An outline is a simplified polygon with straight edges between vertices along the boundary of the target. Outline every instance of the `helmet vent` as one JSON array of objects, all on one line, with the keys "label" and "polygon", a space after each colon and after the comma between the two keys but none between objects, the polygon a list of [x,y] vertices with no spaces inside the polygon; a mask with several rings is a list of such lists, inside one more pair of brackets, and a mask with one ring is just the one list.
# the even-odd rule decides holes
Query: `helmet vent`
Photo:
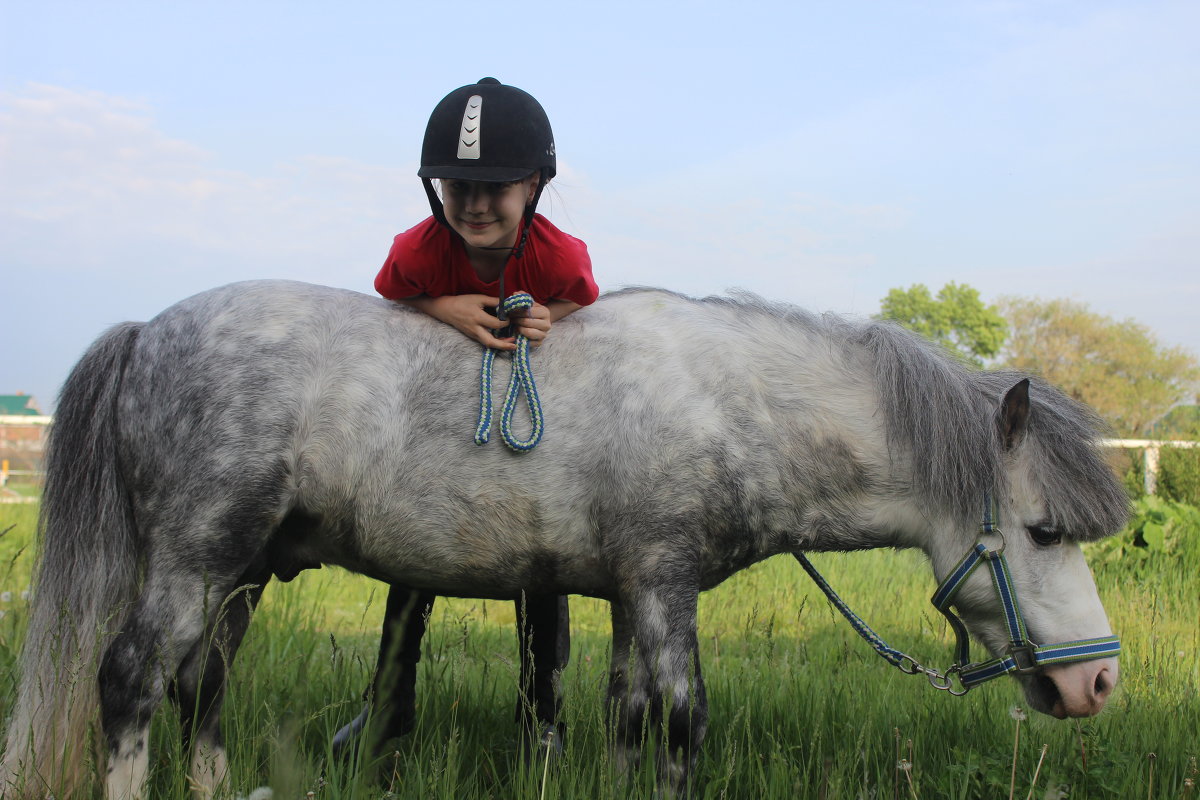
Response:
[{"label": "helmet vent", "polygon": [[462,159],[480,159],[480,132],[481,110],[483,99],[480,95],[472,95],[467,101],[463,116],[458,145],[457,158]]}]

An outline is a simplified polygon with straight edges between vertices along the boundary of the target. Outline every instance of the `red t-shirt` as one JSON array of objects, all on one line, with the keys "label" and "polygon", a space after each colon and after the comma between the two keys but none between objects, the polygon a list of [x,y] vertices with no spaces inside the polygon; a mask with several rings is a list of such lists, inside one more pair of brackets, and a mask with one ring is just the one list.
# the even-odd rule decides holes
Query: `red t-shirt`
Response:
[{"label": "red t-shirt", "polygon": [[[388,299],[404,299],[423,294],[432,297],[473,293],[498,296],[499,282],[484,283],[471,267],[464,245],[431,216],[416,226],[396,236],[388,256],[375,281],[375,289]],[[543,304],[553,299],[566,300],[585,306],[595,301],[599,292],[592,275],[591,262],[584,242],[561,231],[540,214],[535,214],[524,252],[520,259],[510,259],[505,270],[505,290],[508,295],[521,290],[530,293],[536,302]]]}]

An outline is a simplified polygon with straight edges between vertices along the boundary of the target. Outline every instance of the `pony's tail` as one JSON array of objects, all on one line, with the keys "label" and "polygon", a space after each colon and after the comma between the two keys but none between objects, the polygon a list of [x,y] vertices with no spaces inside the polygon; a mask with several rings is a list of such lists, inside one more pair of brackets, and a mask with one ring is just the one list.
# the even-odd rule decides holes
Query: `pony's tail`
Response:
[{"label": "pony's tail", "polygon": [[108,640],[119,628],[137,584],[139,567],[137,531],[118,463],[117,404],[126,364],[143,324],[126,322],[109,329],[84,355],[64,384],[48,439],[45,483],[39,523],[38,564],[34,578],[30,616],[21,657],[21,676],[0,765],[0,793],[5,797],[42,796],[72,797],[83,794],[97,753],[88,731],[98,716],[97,663]]}]

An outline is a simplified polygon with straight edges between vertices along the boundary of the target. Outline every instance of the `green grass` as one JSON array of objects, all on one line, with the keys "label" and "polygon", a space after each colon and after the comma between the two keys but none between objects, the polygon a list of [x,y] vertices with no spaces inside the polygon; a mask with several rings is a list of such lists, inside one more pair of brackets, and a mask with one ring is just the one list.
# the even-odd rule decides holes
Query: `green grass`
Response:
[{"label": "green grass", "polygon": [[41,491],[40,485],[33,483],[10,480],[6,485],[0,488],[0,498],[22,498],[35,499],[40,497]]},{"label": "green grass", "polygon": [[[233,671],[224,720],[235,789],[244,794],[265,784],[280,798],[497,798],[651,797],[653,777],[646,769],[626,780],[611,764],[602,714],[610,627],[605,602],[572,598],[572,661],[564,676],[569,745],[565,757],[550,766],[526,764],[517,746],[515,640],[512,603],[439,599],[431,622],[418,682],[417,730],[379,763],[342,765],[328,759],[331,734],[358,711],[374,656],[385,590],[379,583],[325,568],[269,587]],[[776,558],[744,572],[701,598],[700,627],[702,663],[709,694],[710,726],[696,773],[696,798],[1008,798],[1017,723],[1009,711],[1022,700],[1013,681],[997,681],[956,699],[888,666],[839,618],[791,558]],[[1139,562],[1136,576],[1119,564],[1100,565],[1096,580],[1123,647],[1121,684],[1105,712],[1093,720],[1062,722],[1034,714],[1020,724],[1015,797],[1026,797],[1043,747],[1048,746],[1034,797],[1061,786],[1070,798],[1183,798],[1200,752],[1200,598],[1196,594],[1200,544],[1183,553]],[[874,552],[815,558],[819,568],[855,609],[893,645],[941,666],[951,659],[949,631],[927,600],[934,587],[929,570],[915,553]],[[0,507],[0,530],[16,525],[0,542],[0,590],[12,593],[0,606],[0,715],[12,700],[15,651],[22,630],[35,506]],[[167,705],[156,718],[153,731],[152,797],[186,797],[186,760],[178,751],[174,711]],[[907,774],[896,768],[901,758],[912,764]]]}]

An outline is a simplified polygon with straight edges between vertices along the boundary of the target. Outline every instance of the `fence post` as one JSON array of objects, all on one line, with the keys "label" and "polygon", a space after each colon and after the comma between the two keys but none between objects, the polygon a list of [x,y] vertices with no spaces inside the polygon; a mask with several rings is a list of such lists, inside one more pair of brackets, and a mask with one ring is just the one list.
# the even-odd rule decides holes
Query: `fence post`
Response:
[{"label": "fence post", "polygon": [[1158,463],[1159,461],[1159,446],[1151,445],[1144,448],[1143,453],[1144,477],[1144,490],[1147,495],[1154,495],[1156,491]]},{"label": "fence post", "polygon": [[0,461],[0,487],[6,486],[9,475],[9,462],[7,459]]}]

